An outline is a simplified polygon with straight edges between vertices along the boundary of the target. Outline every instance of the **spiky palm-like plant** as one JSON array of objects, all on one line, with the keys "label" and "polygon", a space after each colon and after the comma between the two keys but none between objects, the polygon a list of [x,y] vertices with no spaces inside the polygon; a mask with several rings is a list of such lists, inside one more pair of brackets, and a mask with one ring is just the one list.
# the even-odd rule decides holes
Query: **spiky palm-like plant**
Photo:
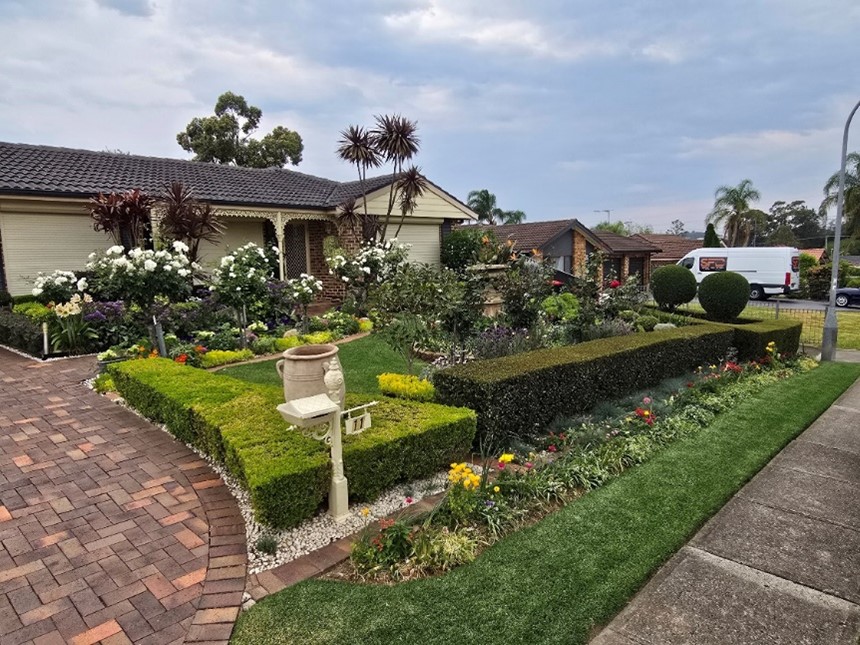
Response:
[{"label": "spiky palm-like plant", "polygon": [[204,240],[214,244],[219,241],[224,231],[224,226],[209,203],[199,201],[195,198],[193,189],[176,180],[164,189],[160,200],[164,213],[160,222],[160,229],[165,238],[185,243],[189,248],[188,257],[193,263],[199,259],[199,244]]},{"label": "spiky palm-like plant", "polygon": [[94,221],[93,226],[95,231],[103,231],[113,237],[116,243],[123,246],[126,251],[147,245],[150,241],[151,231],[150,211],[155,200],[137,188],[121,193],[100,194],[90,199],[87,208]]},{"label": "spiky palm-like plant", "polygon": [[[846,166],[844,199],[843,210],[844,224],[843,235],[856,239],[860,237],[860,152],[852,152],[847,155]],[[824,187],[824,193],[825,197],[821,204],[819,211],[822,216],[826,217],[827,212],[831,207],[835,207],[837,203],[839,179],[838,171],[829,178]]]},{"label": "spiky palm-like plant", "polygon": [[398,114],[393,115],[376,115],[375,120],[375,126],[370,132],[370,139],[373,147],[385,161],[392,165],[392,177],[389,192],[388,206],[385,218],[379,232],[380,238],[384,240],[391,216],[399,196],[399,183],[398,179],[403,171],[406,162],[410,161],[419,150],[420,140],[417,134],[417,123]]},{"label": "spiky palm-like plant", "polygon": [[763,213],[750,207],[751,203],[759,200],[761,196],[759,191],[753,187],[752,180],[744,179],[736,186],[725,185],[718,187],[715,193],[714,207],[707,217],[706,222],[724,226],[724,240],[729,247],[748,245],[754,229],[762,220]]},{"label": "spiky palm-like plant", "polygon": [[[379,167],[382,163],[382,157],[375,147],[373,140],[369,131],[360,126],[350,125],[347,129],[342,131],[337,150],[339,158],[352,164],[356,167],[358,174],[362,196],[367,194],[366,185],[367,169]],[[360,219],[355,207],[355,199],[341,205],[342,216],[339,216],[339,223],[341,227],[349,222],[354,223]],[[377,227],[370,225],[371,218],[368,213],[366,199],[363,199],[363,233],[366,238],[369,231],[373,231],[374,236]]]},{"label": "spiky palm-like plant", "polygon": [[400,175],[397,188],[399,196],[398,203],[401,212],[401,216],[395,236],[398,237],[407,216],[413,213],[417,205],[417,200],[423,195],[427,185],[425,178],[420,174],[420,168],[413,165]]}]

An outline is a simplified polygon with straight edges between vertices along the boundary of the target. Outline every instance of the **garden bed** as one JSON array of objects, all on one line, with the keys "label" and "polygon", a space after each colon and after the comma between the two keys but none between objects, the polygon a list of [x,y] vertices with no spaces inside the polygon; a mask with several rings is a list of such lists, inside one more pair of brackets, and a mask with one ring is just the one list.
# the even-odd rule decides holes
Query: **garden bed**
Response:
[{"label": "garden bed", "polygon": [[[158,358],[124,362],[109,368],[118,391],[130,405],[148,418],[164,424],[179,439],[198,448],[225,465],[229,472],[248,490],[255,516],[260,522],[278,528],[291,527],[314,515],[327,496],[332,470],[326,445],[289,429],[275,407],[284,401],[282,387],[253,384]],[[475,413],[468,409],[385,399],[373,409],[373,427],[361,434],[344,437],[344,462],[352,500],[371,500],[395,484],[433,475],[467,453],[475,435]],[[370,401],[366,396],[347,395],[348,407]]]},{"label": "garden bed", "polygon": [[[818,416],[860,375],[860,365],[830,364],[770,386],[721,415],[710,427],[673,444],[640,466],[528,528],[512,534],[483,553],[475,562],[442,576],[392,586],[360,585],[311,580],[269,597],[241,616],[233,636],[233,643],[380,643],[401,642],[446,643],[461,641],[501,640],[506,643],[560,642],[585,644],[595,627],[607,622],[645,581],[673,553],[753,475]],[[774,417],[772,409],[785,407],[789,401],[787,413]]]}]

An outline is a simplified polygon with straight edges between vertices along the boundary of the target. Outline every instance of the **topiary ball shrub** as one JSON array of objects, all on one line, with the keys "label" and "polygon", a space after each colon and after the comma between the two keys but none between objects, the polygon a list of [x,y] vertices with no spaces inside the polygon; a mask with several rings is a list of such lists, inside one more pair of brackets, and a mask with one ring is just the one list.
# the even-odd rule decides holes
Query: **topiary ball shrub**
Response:
[{"label": "topiary ball shrub", "polygon": [[750,286],[748,280],[743,276],[730,270],[711,274],[705,277],[700,284],[698,292],[699,302],[707,314],[709,318],[719,321],[732,321],[744,310],[748,303]]},{"label": "topiary ball shrub", "polygon": [[695,277],[689,269],[679,265],[667,265],[653,272],[650,285],[653,297],[661,309],[670,311],[682,304],[690,302],[696,295],[697,285]]}]

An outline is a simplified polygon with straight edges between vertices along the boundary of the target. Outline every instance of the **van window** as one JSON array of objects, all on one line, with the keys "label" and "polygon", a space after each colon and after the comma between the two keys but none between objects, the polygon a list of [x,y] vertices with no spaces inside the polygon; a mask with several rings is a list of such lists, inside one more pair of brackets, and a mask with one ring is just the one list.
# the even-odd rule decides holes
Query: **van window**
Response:
[{"label": "van window", "polygon": [[699,258],[699,272],[707,272],[726,271],[727,257],[716,257],[712,256],[708,257],[704,257]]},{"label": "van window", "polygon": [[694,265],[694,258],[684,258],[679,264],[682,266],[692,270],[692,269]]}]

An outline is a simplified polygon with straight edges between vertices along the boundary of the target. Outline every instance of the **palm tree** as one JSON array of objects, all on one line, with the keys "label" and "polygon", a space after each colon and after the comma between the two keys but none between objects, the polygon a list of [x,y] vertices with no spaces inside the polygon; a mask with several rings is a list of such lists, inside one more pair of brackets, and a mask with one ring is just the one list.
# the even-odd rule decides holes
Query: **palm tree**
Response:
[{"label": "palm tree", "polygon": [[[367,193],[365,184],[368,168],[375,168],[380,166],[382,162],[381,156],[374,146],[370,133],[362,127],[351,125],[345,130],[341,132],[341,138],[338,142],[337,154],[343,160],[356,166],[362,195]],[[354,202],[347,207],[348,216],[344,219],[349,220],[359,217],[354,211]],[[364,208],[364,215],[365,229],[371,218],[368,214],[366,200],[362,200]]]},{"label": "palm tree", "polygon": [[388,206],[384,222],[379,231],[380,239],[384,239],[390,220],[391,214],[398,199],[399,187],[398,179],[403,171],[405,163],[410,160],[419,150],[420,140],[417,134],[417,123],[398,114],[376,116],[376,125],[370,133],[370,143],[380,156],[392,165],[392,177],[389,192]]},{"label": "palm tree", "polygon": [[401,211],[401,217],[394,238],[398,237],[407,216],[413,213],[417,205],[417,200],[423,195],[427,185],[426,180],[420,172],[420,168],[413,165],[403,173],[398,181],[399,203],[399,207]]},{"label": "palm tree", "polygon": [[[860,153],[853,152],[848,154],[846,162],[845,186],[843,212],[844,222],[844,233],[845,237],[860,238]],[[836,172],[829,178],[824,187],[824,193],[825,197],[821,204],[819,211],[822,217],[826,217],[827,211],[837,203],[839,179],[839,172]]]},{"label": "palm tree", "polygon": [[526,218],[526,214],[520,210],[504,211],[497,206],[497,197],[486,189],[482,189],[469,192],[467,199],[467,204],[471,210],[475,212],[478,216],[478,221],[484,223],[491,225],[504,224],[521,224]]},{"label": "palm tree", "polygon": [[751,202],[758,201],[761,197],[760,192],[754,188],[751,180],[745,178],[736,186],[719,186],[715,192],[715,200],[713,209],[706,218],[706,222],[724,226],[724,239],[728,247],[748,245],[753,232],[758,225],[762,224],[764,215],[761,211],[750,208]]}]

